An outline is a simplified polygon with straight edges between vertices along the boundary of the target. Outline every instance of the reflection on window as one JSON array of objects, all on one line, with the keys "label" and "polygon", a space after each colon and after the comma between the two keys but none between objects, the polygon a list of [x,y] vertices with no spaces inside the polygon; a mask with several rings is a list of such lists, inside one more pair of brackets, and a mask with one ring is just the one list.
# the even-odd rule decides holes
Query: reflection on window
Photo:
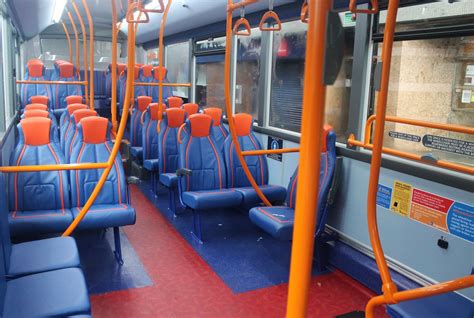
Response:
[{"label": "reflection on window", "polygon": [[[166,63],[168,71],[168,79],[170,83],[188,83],[190,78],[189,73],[190,67],[189,63],[190,57],[190,51],[189,42],[183,42],[178,44],[168,45],[165,50],[166,56]],[[179,96],[185,98],[189,98],[189,88],[185,87],[173,87],[173,96]]]},{"label": "reflection on window", "polygon": [[196,95],[196,102],[202,107],[217,107],[225,109],[224,73],[224,55],[220,54],[216,55],[200,56],[196,58]]},{"label": "reflection on window", "polygon": [[[452,124],[470,127],[474,126],[474,37],[449,38],[406,41],[395,42],[393,53],[387,109],[387,115],[420,120],[431,122]],[[474,165],[474,136],[400,124],[387,123],[384,142],[385,146],[412,153],[423,155],[430,153],[439,159]],[[381,56],[381,44],[377,54]]]},{"label": "reflection on window", "polygon": [[155,66],[158,66],[159,64],[159,49],[157,48],[153,48],[155,49],[148,49],[146,52],[146,58],[147,64]]},{"label": "reflection on window", "polygon": [[[273,48],[272,82],[269,118],[269,126],[300,133],[302,109],[302,96],[303,92],[305,59],[307,25],[299,21],[294,21],[283,24],[281,31],[274,33]],[[327,88],[326,101],[326,122],[333,126],[339,141],[345,141],[347,136],[348,113],[349,105],[352,63],[353,39],[353,29],[345,28],[346,44],[344,61],[335,83]]]},{"label": "reflection on window", "polygon": [[247,113],[252,115],[255,121],[258,116],[258,106],[260,67],[261,37],[261,31],[257,28],[252,29],[251,36],[241,36],[238,38],[237,57],[237,61],[235,103],[235,109],[236,113]]}]

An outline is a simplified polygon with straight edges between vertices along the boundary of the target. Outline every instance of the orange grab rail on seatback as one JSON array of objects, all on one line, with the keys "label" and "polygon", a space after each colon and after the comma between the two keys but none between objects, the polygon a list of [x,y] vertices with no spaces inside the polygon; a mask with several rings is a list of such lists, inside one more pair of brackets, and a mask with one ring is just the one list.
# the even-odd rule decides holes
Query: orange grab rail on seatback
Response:
[{"label": "orange grab rail on seatback", "polygon": [[357,13],[368,14],[375,14],[379,12],[379,7],[378,0],[371,0],[371,4],[372,8],[370,9],[357,9],[357,0],[350,0],[350,3],[349,8],[351,12],[357,14]]},{"label": "orange grab rail on seatback", "polygon": [[82,85],[87,87],[88,83],[85,81],[57,81],[41,80],[37,81],[29,80],[18,80],[17,79],[16,84],[52,84],[71,85]]},{"label": "orange grab rail on seatback", "polygon": [[137,86],[154,86],[173,87],[190,87],[193,85],[190,83],[162,83],[162,85],[161,85],[158,83],[140,82],[134,82],[134,85]]},{"label": "orange grab rail on seatback", "polygon": [[89,48],[90,64],[89,71],[90,69],[89,83],[90,87],[89,89],[90,99],[89,97],[90,105],[90,109],[94,110],[94,102],[95,98],[94,93],[94,77],[95,79],[94,72],[95,68],[94,63],[94,25],[93,20],[90,13],[89,7],[86,0],[81,0],[87,17],[89,29]]},{"label": "orange grab rail on seatback", "polygon": [[182,130],[184,129],[186,124],[185,123],[183,124],[179,127],[177,135],[179,145],[180,144],[182,143],[181,134]]},{"label": "orange grab rail on seatback", "polygon": [[112,129],[112,133],[115,138],[117,131],[117,98],[116,94],[117,90],[117,50],[118,28],[116,23],[117,19],[117,15],[116,4],[115,0],[111,0],[112,12],[112,44],[111,55],[112,53],[111,62],[112,60],[111,67],[111,102],[111,113]]},{"label": "orange grab rail on seatback", "polygon": [[274,149],[262,150],[242,151],[242,155],[245,156],[254,156],[259,155],[274,154],[293,153],[298,152],[301,150],[298,148],[284,148],[282,149]]},{"label": "orange grab rail on seatback", "polygon": [[305,0],[303,4],[301,9],[300,18],[301,22],[306,23],[308,23],[308,5],[307,0]]},{"label": "orange grab rail on seatback", "polygon": [[76,72],[79,80],[81,80],[80,71],[79,49],[79,40],[77,28],[73,17],[70,11],[69,11],[66,6],[66,11],[71,24],[73,28],[75,39],[75,60]]},{"label": "orange grab rail on seatback", "polygon": [[[82,34],[83,46],[83,59],[84,77],[84,81],[87,83],[89,82],[88,66],[87,49],[87,34],[85,29],[84,22],[81,16],[77,6],[74,0],[71,0],[71,4],[78,19],[80,24]],[[89,88],[86,83],[85,88],[85,92],[86,104],[89,104]]]},{"label": "orange grab rail on seatback", "polygon": [[73,62],[72,53],[72,45],[70,35],[68,30],[67,27],[63,21],[61,21],[61,23],[65,32],[66,38],[67,38],[69,53],[69,61],[72,65]]}]

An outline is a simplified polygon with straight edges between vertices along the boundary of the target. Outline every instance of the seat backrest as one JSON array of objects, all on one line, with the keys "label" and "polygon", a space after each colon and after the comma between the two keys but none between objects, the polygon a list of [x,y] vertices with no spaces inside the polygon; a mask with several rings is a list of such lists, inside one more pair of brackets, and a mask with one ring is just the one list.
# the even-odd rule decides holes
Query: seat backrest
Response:
[{"label": "seat backrest", "polygon": [[[125,98],[126,90],[126,80],[128,71],[126,67],[125,69],[120,77],[119,81],[120,85],[119,90],[119,96],[118,98],[120,111],[122,111]],[[139,96],[145,96],[147,95],[145,89],[144,91],[144,86],[135,86],[134,84],[134,97],[136,98]],[[134,70],[134,82],[138,81],[140,72],[140,67],[135,65]]]},{"label": "seat backrest", "polygon": [[229,133],[226,128],[222,123],[222,110],[221,108],[213,107],[208,107],[210,108],[205,108],[203,112],[208,115],[212,117],[213,121],[213,126],[211,132],[218,145],[220,150],[223,151],[224,143]]},{"label": "seat backrest", "polygon": [[[32,102],[30,99],[33,96],[48,96],[48,102],[50,102],[52,97],[51,88],[49,84],[21,84],[21,107],[24,108],[28,104]],[[43,63],[39,60],[36,60],[28,62],[25,76],[25,80],[34,81],[41,81],[45,80],[45,68]],[[48,106],[51,107],[50,103],[48,103]]]},{"label": "seat backrest", "polygon": [[[65,171],[42,171],[40,172],[30,172],[14,173],[10,179],[10,210],[15,211],[38,211],[40,214],[46,210],[57,210],[66,209],[70,207],[68,187],[68,179]],[[14,166],[37,165],[52,165],[65,163],[64,157],[61,152],[57,143],[51,141],[52,131],[51,119],[46,118],[27,118],[20,121],[18,125],[19,141],[12,155],[10,164]]]},{"label": "seat backrest", "polygon": [[186,127],[187,133],[181,143],[179,151],[179,168],[184,168],[192,170],[192,174],[184,177],[180,179],[182,191],[215,190],[226,188],[226,178],[223,155],[217,149],[216,143],[211,133],[212,119],[209,115],[201,114],[196,114],[189,117],[186,123]]},{"label": "seat backrest", "polygon": [[183,104],[182,107],[185,111],[188,117],[199,112],[199,105],[194,103],[185,103],[187,104]]},{"label": "seat backrest", "polygon": [[148,96],[138,96],[137,99],[136,107],[133,109],[130,121],[130,140],[131,146],[142,146],[142,125],[140,121],[143,113],[152,102],[152,98]]},{"label": "seat backrest", "polygon": [[182,106],[183,104],[183,99],[179,97],[173,96],[167,98],[167,102],[168,108],[178,108]]},{"label": "seat backrest", "polygon": [[[226,163],[226,169],[228,177],[228,182],[227,184],[229,188],[238,187],[245,187],[250,186],[250,184],[239,161],[232,138],[228,136],[224,145],[224,151]],[[262,146],[252,131],[253,125],[253,119],[251,115],[243,113],[239,114],[235,114],[233,118],[239,143],[242,151],[258,150],[262,150]],[[261,155],[259,156],[246,156],[245,160],[252,175],[258,185],[264,185],[268,184],[268,169],[266,155]]]},{"label": "seat backrest", "polygon": [[161,173],[176,172],[178,165],[178,157],[179,153],[178,144],[178,129],[185,123],[186,117],[186,112],[180,108],[174,108],[170,109],[167,109],[163,116],[163,125],[160,126],[160,130],[158,138],[159,148],[158,154],[159,162],[159,172]]},{"label": "seat backrest", "polygon": [[153,103],[148,106],[147,110],[144,115],[142,134],[143,160],[152,159],[158,159],[158,145],[159,135],[157,132],[157,124],[163,120],[163,114],[166,110],[166,105],[163,103],[161,109],[157,103]]},{"label": "seat backrest", "polygon": [[[87,162],[98,163],[107,161],[112,151],[113,145],[110,139],[110,132],[111,126],[108,120],[105,118],[95,116],[81,119],[78,125],[78,141],[74,145],[70,160],[71,163],[83,163]],[[111,170],[94,204],[127,204],[126,191],[126,182],[120,154],[118,153],[114,161],[114,165]],[[94,170],[82,170],[70,171],[71,189],[71,201],[73,207],[82,207],[92,193],[102,174],[102,169]]]},{"label": "seat backrest", "polygon": [[71,105],[72,104],[82,104],[83,102],[83,97],[79,95],[70,95],[65,98],[67,106]]},{"label": "seat backrest", "polygon": [[24,112],[30,110],[39,110],[48,111],[48,109],[47,105],[39,103],[33,103],[25,106],[24,111]]},{"label": "seat backrest", "polygon": [[[163,79],[163,83],[168,83],[168,81],[166,77],[167,75],[167,69],[163,67],[163,68],[157,66],[153,68],[153,77],[152,82],[154,83],[158,83],[161,77]],[[159,87],[157,86],[151,86],[149,90],[149,96],[151,96],[153,100],[153,102],[158,102],[159,96]],[[171,97],[171,88],[169,87],[163,86],[163,102],[165,102],[170,95]]]},{"label": "seat backrest", "polygon": [[[82,95],[82,89],[80,85],[52,84],[53,94],[53,109],[62,109],[67,106],[66,97],[72,95]],[[79,80],[77,79],[75,68],[73,64],[66,61],[57,61],[54,65],[55,68],[52,76],[52,80],[57,81],[61,81],[70,82]]]},{"label": "seat backrest", "polygon": [[77,110],[82,109],[88,109],[87,105],[83,104],[72,104],[68,106],[67,107],[67,111],[64,112],[61,116],[59,125],[60,127],[60,145],[62,150],[64,151],[65,138],[67,133],[71,128],[72,123],[71,122],[71,117],[73,113]]},{"label": "seat backrest", "polygon": [[3,308],[5,295],[6,291],[6,281],[5,277],[9,269],[11,250],[11,242],[9,225],[8,220],[8,204],[7,191],[5,191],[7,185],[5,175],[2,173],[0,173],[0,188],[3,191],[0,191],[0,229],[1,233],[0,240],[1,247],[0,248],[0,312],[3,312]]},{"label": "seat backrest", "polygon": [[[112,75],[111,68],[112,70],[112,65],[110,64],[107,69],[105,76],[105,87],[106,93],[105,95],[107,99],[111,98],[112,94]],[[120,75],[124,70],[126,66],[126,64],[121,63],[117,63],[117,100],[118,102],[119,90],[119,83]]]},{"label": "seat backrest", "polygon": [[77,141],[78,127],[77,127],[81,119],[93,116],[97,116],[97,112],[93,110],[87,109],[80,109],[73,112],[71,116],[71,125],[70,129],[66,132],[65,136],[64,151],[65,158],[68,163],[69,161],[70,155],[72,151],[74,145]]},{"label": "seat backrest", "polygon": [[31,104],[43,104],[47,106],[49,105],[49,98],[47,96],[43,96],[39,95],[41,96],[31,96],[30,99]]}]

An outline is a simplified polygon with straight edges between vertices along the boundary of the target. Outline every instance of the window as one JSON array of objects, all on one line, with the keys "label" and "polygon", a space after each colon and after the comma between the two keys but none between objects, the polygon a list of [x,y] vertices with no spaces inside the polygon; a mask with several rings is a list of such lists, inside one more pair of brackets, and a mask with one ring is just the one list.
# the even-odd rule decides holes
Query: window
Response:
[{"label": "window", "polygon": [[[304,76],[307,24],[297,21],[284,23],[281,31],[274,32],[273,45],[273,52],[270,105],[268,117],[268,126],[299,133],[301,127],[302,105],[302,99],[304,83]],[[352,62],[354,40],[353,29],[348,27],[345,31],[345,57],[335,84],[327,87],[326,104],[326,122],[333,126],[339,141],[344,142],[348,136],[347,128],[350,93]]]},{"label": "window", "polygon": [[157,66],[159,65],[159,50],[158,48],[154,48],[152,49],[148,49],[146,52],[146,64]]},{"label": "window", "polygon": [[259,90],[260,68],[262,33],[258,28],[253,28],[250,36],[239,36],[237,42],[237,62],[236,75],[235,98],[235,113],[247,113],[252,115],[255,121],[258,119],[259,97]]},{"label": "window", "polygon": [[[168,79],[170,83],[189,83],[190,75],[190,42],[186,41],[186,42],[179,43],[166,46],[166,64],[168,71]],[[189,98],[189,87],[173,87],[173,96],[179,96],[183,98]]]},{"label": "window", "polygon": [[198,103],[200,107],[218,107],[224,110],[225,108],[224,71],[224,54],[218,54],[214,55],[196,56],[196,63],[195,90],[196,88],[195,97],[196,103]]}]

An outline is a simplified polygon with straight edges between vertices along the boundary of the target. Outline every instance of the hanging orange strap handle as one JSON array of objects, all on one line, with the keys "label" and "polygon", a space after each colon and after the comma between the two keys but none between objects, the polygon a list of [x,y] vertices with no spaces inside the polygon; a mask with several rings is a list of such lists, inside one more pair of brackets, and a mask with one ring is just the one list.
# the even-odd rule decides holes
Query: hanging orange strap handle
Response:
[{"label": "hanging orange strap handle", "polygon": [[351,12],[355,14],[359,13],[364,14],[375,14],[379,12],[379,9],[378,0],[371,0],[371,4],[372,8],[370,9],[357,9],[357,0],[350,0],[350,3],[349,8]]},{"label": "hanging orange strap handle", "polygon": [[309,1],[305,0],[303,4],[301,9],[300,18],[301,22],[306,23],[308,23],[309,15],[308,6],[308,2]]},{"label": "hanging orange strap handle", "polygon": [[[127,12],[126,19],[127,23],[147,23],[150,21],[148,13],[145,11],[141,11],[140,8],[139,3],[137,2],[130,4],[128,11]],[[136,21],[133,16],[135,10],[137,10],[144,13],[144,20],[140,19],[140,14],[138,17]]]},{"label": "hanging orange strap handle", "polygon": [[142,4],[142,0],[139,0],[138,2],[138,6],[137,6],[139,11],[141,12],[148,13],[163,13],[165,9],[165,6],[163,0],[158,0],[158,5],[159,3],[160,7],[159,9],[146,9]]},{"label": "hanging orange strap handle", "polygon": [[[237,20],[234,26],[233,31],[234,35],[241,36],[250,36],[251,34],[251,29],[250,25],[248,21],[245,17],[245,10],[243,6],[241,9],[241,15],[240,19]],[[244,29],[239,31],[239,30],[242,26]]]},{"label": "hanging orange strap handle", "polygon": [[[282,28],[282,24],[280,19],[277,13],[273,11],[273,0],[269,0],[269,11],[264,14],[261,20],[259,25],[259,29],[262,31],[280,31]],[[271,25],[273,26],[266,26],[267,23]]]}]

